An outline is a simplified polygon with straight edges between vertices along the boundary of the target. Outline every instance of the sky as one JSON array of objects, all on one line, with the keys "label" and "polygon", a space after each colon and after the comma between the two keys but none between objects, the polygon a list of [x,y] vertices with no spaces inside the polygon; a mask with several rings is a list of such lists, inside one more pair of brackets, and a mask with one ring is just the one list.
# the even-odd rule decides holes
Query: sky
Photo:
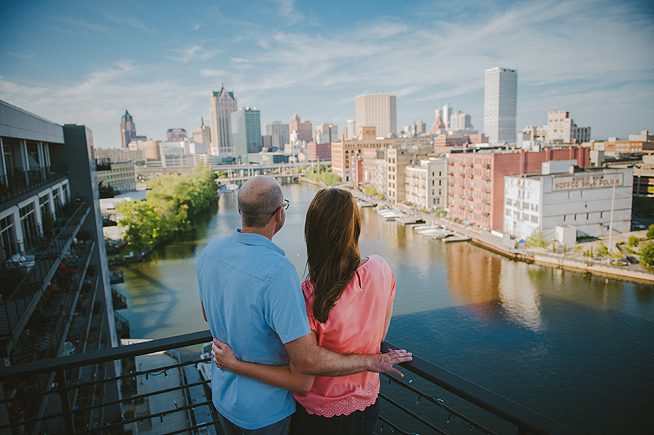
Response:
[{"label": "sky", "polygon": [[126,109],[133,115],[138,134],[164,140],[167,128],[184,128],[190,133],[200,126],[201,116],[209,124],[211,90],[220,90],[221,84],[234,93],[240,106],[260,109],[262,126],[277,119],[287,123],[294,113],[315,123],[337,123],[341,129],[354,115],[354,96],[385,91],[397,96],[398,128],[420,119],[431,128],[435,109],[447,104],[471,114],[474,127],[483,129],[483,70],[497,66],[518,69],[518,128],[546,123],[548,109],[568,110],[579,126],[592,126],[592,138],[623,137],[654,126],[654,1],[607,1],[585,0],[553,1],[432,1],[336,0],[324,1],[262,0],[242,1],[88,1],[0,1],[0,99],[58,123],[84,124],[92,129],[97,147],[120,147],[120,118]]}]

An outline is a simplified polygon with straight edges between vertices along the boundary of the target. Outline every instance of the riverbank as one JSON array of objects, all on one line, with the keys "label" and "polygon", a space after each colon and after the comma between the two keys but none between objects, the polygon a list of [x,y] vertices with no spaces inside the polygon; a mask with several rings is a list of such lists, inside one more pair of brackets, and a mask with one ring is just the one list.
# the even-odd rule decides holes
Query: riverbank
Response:
[{"label": "riverbank", "polygon": [[487,231],[458,224],[445,218],[436,217],[431,213],[424,213],[410,206],[394,204],[372,197],[360,191],[350,190],[358,199],[375,204],[397,209],[411,215],[419,215],[427,224],[440,225],[450,231],[470,238],[470,243],[513,260],[578,272],[591,274],[599,276],[648,284],[654,284],[654,272],[649,271],[638,265],[615,265],[607,263],[608,259],[601,259],[587,258],[573,252],[565,253],[550,253],[543,249],[535,248],[515,248],[510,246],[512,243]]}]

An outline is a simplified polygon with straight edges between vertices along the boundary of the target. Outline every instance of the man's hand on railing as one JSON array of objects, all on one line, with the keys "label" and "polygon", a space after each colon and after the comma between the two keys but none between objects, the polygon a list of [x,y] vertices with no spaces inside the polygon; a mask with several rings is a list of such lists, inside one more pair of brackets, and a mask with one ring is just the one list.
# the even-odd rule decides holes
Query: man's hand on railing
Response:
[{"label": "man's hand on railing", "polygon": [[376,359],[372,360],[372,364],[369,368],[370,371],[381,373],[391,373],[403,377],[405,375],[393,366],[395,365],[410,361],[412,360],[412,354],[403,349],[394,349],[387,352],[376,355]]}]

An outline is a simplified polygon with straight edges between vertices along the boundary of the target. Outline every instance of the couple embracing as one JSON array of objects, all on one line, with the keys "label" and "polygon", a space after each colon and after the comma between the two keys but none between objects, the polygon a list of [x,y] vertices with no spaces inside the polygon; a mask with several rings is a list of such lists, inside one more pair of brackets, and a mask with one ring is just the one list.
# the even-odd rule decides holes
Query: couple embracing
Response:
[{"label": "couple embracing", "polygon": [[244,183],[238,193],[238,205],[243,227],[230,236],[209,242],[198,261],[197,273],[203,312],[213,335],[212,394],[224,434],[372,434],[378,417],[379,372],[400,373],[392,366],[412,359],[404,349],[380,354],[380,345],[389,329],[396,283],[387,262],[379,256],[360,257],[358,245],[361,224],[358,208],[351,194],[344,190],[332,188],[319,191],[309,205],[304,231],[307,248],[308,278],[300,285],[296,269],[271,238],[283,227],[289,202],[284,197],[279,183],[271,177],[257,176]]}]

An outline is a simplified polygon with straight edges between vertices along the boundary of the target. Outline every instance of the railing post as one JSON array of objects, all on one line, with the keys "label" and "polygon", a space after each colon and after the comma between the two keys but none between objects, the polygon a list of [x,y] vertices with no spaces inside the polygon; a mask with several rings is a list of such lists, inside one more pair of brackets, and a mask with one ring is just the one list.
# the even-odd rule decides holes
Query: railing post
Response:
[{"label": "railing post", "polygon": [[74,432],[74,427],[72,411],[69,399],[67,382],[66,379],[65,372],[62,368],[56,371],[56,378],[58,385],[58,389],[60,397],[63,416],[64,421],[66,430],[66,433],[73,434]]}]

